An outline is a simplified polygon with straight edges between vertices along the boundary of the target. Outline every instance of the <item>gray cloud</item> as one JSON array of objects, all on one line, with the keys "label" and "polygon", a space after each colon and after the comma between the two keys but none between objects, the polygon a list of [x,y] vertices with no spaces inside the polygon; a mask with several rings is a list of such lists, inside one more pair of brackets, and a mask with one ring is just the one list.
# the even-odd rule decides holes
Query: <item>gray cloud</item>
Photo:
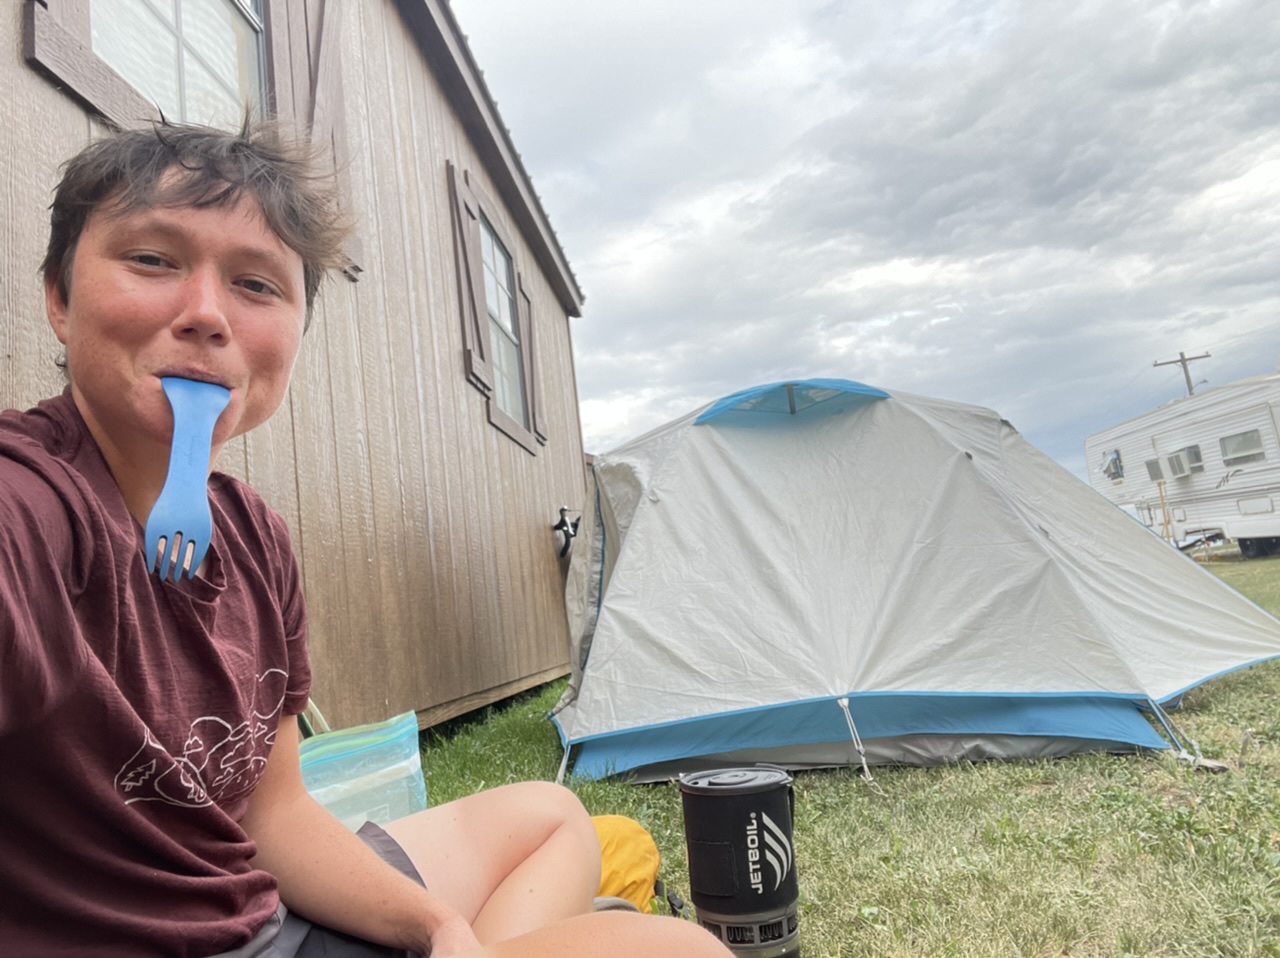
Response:
[{"label": "gray cloud", "polygon": [[1280,23],[1263,0],[1053,4],[1001,2],[726,2],[621,4],[546,0],[533,4],[456,0],[454,7],[590,299],[574,330],[587,447],[602,451],[714,397],[757,383],[801,376],[835,375],[995,407],[1041,448],[1081,475],[1084,436],[1183,393],[1181,370],[1150,365],[1183,351],[1214,353],[1193,371],[1215,384],[1275,370],[1280,344]]}]

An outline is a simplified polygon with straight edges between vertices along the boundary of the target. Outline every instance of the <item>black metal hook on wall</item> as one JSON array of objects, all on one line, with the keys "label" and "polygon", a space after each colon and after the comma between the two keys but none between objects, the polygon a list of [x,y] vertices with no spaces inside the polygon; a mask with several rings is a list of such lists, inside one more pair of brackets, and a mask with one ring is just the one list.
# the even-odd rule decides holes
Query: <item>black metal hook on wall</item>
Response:
[{"label": "black metal hook on wall", "polygon": [[558,552],[558,557],[563,558],[567,556],[571,548],[573,539],[576,537],[581,519],[581,513],[577,514],[576,518],[570,519],[570,508],[561,506],[560,510],[559,519],[551,528],[556,534],[559,545]]}]

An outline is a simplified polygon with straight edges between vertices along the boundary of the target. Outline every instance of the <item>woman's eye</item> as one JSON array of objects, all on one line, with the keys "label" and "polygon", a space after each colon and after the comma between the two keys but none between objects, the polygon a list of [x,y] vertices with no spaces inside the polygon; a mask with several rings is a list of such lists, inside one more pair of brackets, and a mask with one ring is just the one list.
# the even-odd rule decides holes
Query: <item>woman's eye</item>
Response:
[{"label": "woman's eye", "polygon": [[274,295],[276,291],[274,286],[262,280],[248,278],[240,281],[240,285],[248,291],[255,294],[262,295]]}]

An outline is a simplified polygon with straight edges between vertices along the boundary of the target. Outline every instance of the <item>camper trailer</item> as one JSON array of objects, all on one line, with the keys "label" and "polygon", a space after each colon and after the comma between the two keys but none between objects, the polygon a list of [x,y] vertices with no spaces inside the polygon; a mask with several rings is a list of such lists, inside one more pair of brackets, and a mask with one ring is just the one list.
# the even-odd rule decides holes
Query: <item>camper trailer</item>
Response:
[{"label": "camper trailer", "polygon": [[1280,553],[1280,380],[1280,373],[1245,380],[1170,402],[1153,411],[1088,437],[1085,448],[1090,481],[1094,488],[1117,505],[1131,509],[1147,527],[1174,543],[1221,537],[1237,540],[1246,559]]}]

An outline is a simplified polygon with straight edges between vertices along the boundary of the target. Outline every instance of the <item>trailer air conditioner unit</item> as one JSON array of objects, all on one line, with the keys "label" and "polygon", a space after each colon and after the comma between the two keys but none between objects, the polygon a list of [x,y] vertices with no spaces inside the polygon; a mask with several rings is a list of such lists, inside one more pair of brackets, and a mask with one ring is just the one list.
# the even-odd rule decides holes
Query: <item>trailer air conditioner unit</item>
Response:
[{"label": "trailer air conditioner unit", "polygon": [[1169,476],[1173,478],[1182,478],[1190,475],[1190,471],[1185,454],[1185,450],[1180,450],[1169,455],[1166,459],[1166,468]]},{"label": "trailer air conditioner unit", "polygon": [[1101,472],[1115,483],[1121,482],[1124,477],[1124,470],[1120,449],[1114,449],[1104,453],[1104,457]]}]

